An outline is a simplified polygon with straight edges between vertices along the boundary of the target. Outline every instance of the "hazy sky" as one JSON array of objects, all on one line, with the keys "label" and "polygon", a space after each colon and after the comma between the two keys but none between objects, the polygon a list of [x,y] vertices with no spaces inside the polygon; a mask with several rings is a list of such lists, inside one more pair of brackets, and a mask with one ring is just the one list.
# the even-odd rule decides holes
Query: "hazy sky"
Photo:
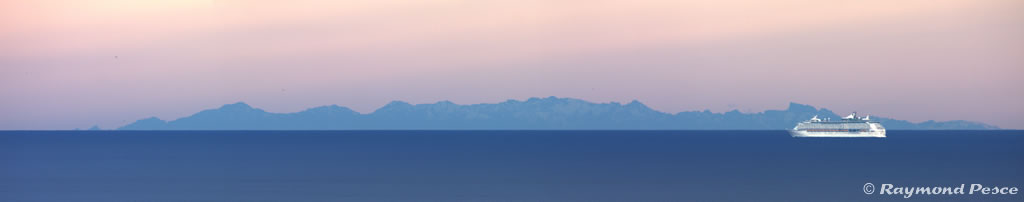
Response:
[{"label": "hazy sky", "polygon": [[573,97],[598,102],[641,100],[654,109],[671,113],[696,110],[759,112],[766,109],[783,109],[790,101],[829,108],[841,114],[853,111],[914,121],[964,119],[994,124],[1004,128],[1024,128],[1024,1],[1016,0],[631,0],[627,1],[489,0],[347,0],[343,1],[175,0],[80,0],[74,1],[0,0],[0,129],[83,129],[95,124],[112,129],[149,116],[170,120],[239,100],[272,112],[293,112],[320,105],[337,104],[367,113],[394,99],[427,104],[447,99],[460,104],[489,103],[543,96]]}]

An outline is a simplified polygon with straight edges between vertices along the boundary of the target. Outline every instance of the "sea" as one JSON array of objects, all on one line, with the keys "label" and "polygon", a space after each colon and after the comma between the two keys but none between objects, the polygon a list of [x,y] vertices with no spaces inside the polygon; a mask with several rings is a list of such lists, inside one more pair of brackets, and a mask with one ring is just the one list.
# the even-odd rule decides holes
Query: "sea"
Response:
[{"label": "sea", "polygon": [[883,193],[885,183],[895,187],[950,187],[971,186],[1024,188],[1024,130],[952,131],[888,131],[888,138],[791,138],[785,130],[755,131],[528,131],[409,131],[0,131],[0,201],[413,201],[902,201],[1024,201],[1024,194],[917,194],[907,197],[903,194]]}]

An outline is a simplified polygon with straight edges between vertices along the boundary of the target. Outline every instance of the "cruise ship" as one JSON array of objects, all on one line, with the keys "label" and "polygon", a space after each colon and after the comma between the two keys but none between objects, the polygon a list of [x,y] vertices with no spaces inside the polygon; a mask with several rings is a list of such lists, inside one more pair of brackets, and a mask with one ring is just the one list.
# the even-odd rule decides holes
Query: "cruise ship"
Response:
[{"label": "cruise ship", "polygon": [[824,119],[820,119],[816,116],[807,121],[799,123],[792,129],[788,132],[794,137],[869,137],[882,138],[886,137],[885,133],[885,128],[878,122],[874,122],[870,120],[870,116],[864,117],[858,117],[855,112],[843,118],[839,121],[832,121],[828,118]]}]

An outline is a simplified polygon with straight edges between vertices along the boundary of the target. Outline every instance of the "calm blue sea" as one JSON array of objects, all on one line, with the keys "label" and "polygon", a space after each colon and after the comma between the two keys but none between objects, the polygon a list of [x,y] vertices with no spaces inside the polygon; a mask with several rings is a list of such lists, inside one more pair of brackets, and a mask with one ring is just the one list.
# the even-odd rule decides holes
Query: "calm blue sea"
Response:
[{"label": "calm blue sea", "polygon": [[976,184],[1024,187],[1024,131],[890,131],[886,139],[848,139],[792,138],[784,131],[58,131],[0,131],[0,201],[641,201],[861,201],[874,200],[919,201],[965,200],[976,201],[1023,201],[1024,195],[915,195],[908,199],[894,195],[864,194],[865,183],[911,186],[954,186]]}]

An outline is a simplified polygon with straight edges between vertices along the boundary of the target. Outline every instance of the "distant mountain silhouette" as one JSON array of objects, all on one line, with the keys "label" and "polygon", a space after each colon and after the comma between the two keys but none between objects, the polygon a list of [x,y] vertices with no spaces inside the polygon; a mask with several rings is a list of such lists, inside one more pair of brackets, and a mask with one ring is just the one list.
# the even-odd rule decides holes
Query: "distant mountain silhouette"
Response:
[{"label": "distant mountain silhouette", "polygon": [[[217,109],[204,110],[191,116],[165,122],[155,117],[139,120],[118,130],[323,130],[356,129],[490,129],[496,130],[511,129],[651,129],[712,129],[732,130],[765,129],[773,130],[791,128],[797,123],[816,115],[822,118],[840,119],[838,115],[827,109],[820,109],[807,105],[792,103],[784,110],[769,110],[758,113],[742,113],[735,110],[723,113],[713,113],[708,110],[684,112],[670,114],[654,110],[635,100],[626,104],[616,103],[594,103],[578,99],[549,97],[545,98],[531,98],[525,101],[511,100],[494,104],[459,105],[448,101],[414,105],[399,101],[394,101],[368,114],[360,114],[348,108],[335,105],[317,107],[294,113],[270,113],[250,106],[242,102],[225,105]],[[969,121],[947,121],[943,122],[929,121],[918,123],[872,116],[874,120],[879,121],[889,129],[999,129],[995,126]]]}]

